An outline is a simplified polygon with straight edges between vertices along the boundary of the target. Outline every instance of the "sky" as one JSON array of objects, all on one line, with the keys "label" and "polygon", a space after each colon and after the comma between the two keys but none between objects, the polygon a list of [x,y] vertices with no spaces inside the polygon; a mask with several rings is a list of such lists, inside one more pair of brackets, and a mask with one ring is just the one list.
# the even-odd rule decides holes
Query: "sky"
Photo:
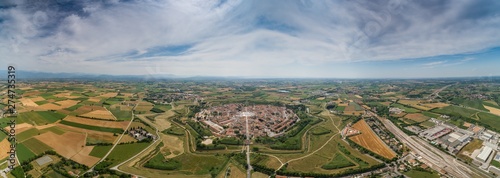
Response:
[{"label": "sky", "polygon": [[63,0],[1,0],[0,5],[0,62],[6,65],[14,65],[18,70],[123,75],[148,75],[209,76],[303,78],[313,77],[332,78],[415,78],[481,76],[500,76],[500,0],[372,0],[330,1],[308,0],[182,0],[83,0],[79,1]]}]

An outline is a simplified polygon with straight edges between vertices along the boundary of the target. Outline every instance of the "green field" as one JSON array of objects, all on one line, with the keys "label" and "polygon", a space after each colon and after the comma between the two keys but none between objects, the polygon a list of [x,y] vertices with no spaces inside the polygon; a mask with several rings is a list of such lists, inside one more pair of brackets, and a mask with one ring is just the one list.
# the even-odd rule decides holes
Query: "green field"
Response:
[{"label": "green field", "polygon": [[451,101],[457,104],[458,104],[466,106],[477,109],[485,111],[489,111],[485,108],[484,109],[483,102],[481,100],[475,99],[477,100],[472,100],[461,98],[455,98]]},{"label": "green field", "polygon": [[497,105],[489,102],[484,102],[482,103],[486,106],[493,107],[499,109],[500,109],[500,106]]},{"label": "green field", "polygon": [[125,111],[121,110],[118,108],[114,108],[108,107],[107,109],[119,120],[131,120],[132,118],[132,112],[130,111]]},{"label": "green field", "polygon": [[345,110],[345,106],[338,106],[334,109],[338,112],[343,112]]},{"label": "green field", "polygon": [[491,163],[491,165],[496,167],[499,168],[500,168],[500,162],[495,160],[492,160]]},{"label": "green field", "polygon": [[324,169],[330,170],[333,169],[338,169],[346,167],[355,166],[355,164],[354,164],[350,161],[343,155],[341,153],[337,153],[333,158],[331,161],[321,167]]},{"label": "green field", "polygon": [[423,111],[422,114],[428,117],[435,118],[437,118],[441,116],[438,114],[426,111]]},{"label": "green field", "polygon": [[391,104],[392,107],[396,107],[402,109],[407,113],[415,113],[420,112],[420,110],[408,107],[405,106],[397,103],[395,103]]},{"label": "green field", "polygon": [[479,112],[481,113],[477,113],[478,117],[479,117],[481,122],[497,130],[500,130],[500,116],[494,115],[494,114]]},{"label": "green field", "polygon": [[174,170],[178,169],[182,166],[180,162],[177,160],[169,159],[171,160],[166,160],[163,156],[162,154],[158,153],[151,159],[145,163],[144,167],[155,169],[166,170]]},{"label": "green field", "polygon": [[84,105],[80,104],[77,104],[75,105],[74,105],[70,107],[66,108],[66,110],[70,111],[74,111],[78,109],[80,107]]},{"label": "green field", "polygon": [[314,135],[321,135],[331,133],[331,130],[328,129],[324,127],[320,126],[316,127],[312,129],[311,128],[311,133]]},{"label": "green field", "polygon": [[104,157],[111,148],[113,146],[109,145],[107,146],[95,146],[89,154],[90,156],[94,156],[100,158]]},{"label": "green field", "polygon": [[410,171],[403,173],[404,174],[409,177],[412,178],[438,178],[440,177],[437,173],[433,172],[433,173],[421,171],[414,170],[410,170]]},{"label": "green field", "polygon": [[355,102],[350,102],[349,105],[353,105],[354,106],[356,111],[360,111],[364,109],[360,106],[360,105]]},{"label": "green field", "polygon": [[206,174],[210,174],[210,170],[216,167],[221,168],[223,167],[225,162],[226,162],[227,158],[222,155],[218,156],[208,155],[206,156],[202,155],[198,155],[188,154],[184,153],[184,154],[178,156],[172,159],[180,162],[182,166],[180,171],[185,172],[189,174],[202,175]]},{"label": "green field", "polygon": [[[113,150],[108,156],[107,159],[113,163],[111,167],[116,165],[126,160],[134,155],[138,153],[148,146],[151,143],[136,143],[132,144],[125,144],[117,145]],[[91,153],[94,151],[93,149]]]},{"label": "green field", "polygon": [[449,115],[454,116],[460,116],[468,118],[471,118],[472,114],[473,116],[477,111],[472,110],[457,106],[450,105],[450,106],[445,107],[437,109],[433,109],[432,111],[437,113]]},{"label": "green field", "polygon": [[40,133],[51,132],[56,133],[54,134],[61,135],[65,133],[65,131],[64,130],[56,126],[52,126],[54,127],[51,127],[43,129],[40,130]]},{"label": "green field", "polygon": [[435,126],[435,123],[428,120],[426,121],[425,121],[419,124],[422,126],[426,128],[429,128]]},{"label": "green field", "polygon": [[24,112],[19,114],[17,118],[18,122],[21,123],[26,123],[33,124],[33,122],[37,124],[38,125],[43,125],[56,122],[57,121],[65,117],[65,115],[57,112],[47,111],[32,111],[28,112]]},{"label": "green field", "polygon": [[117,133],[122,133],[123,131],[123,129],[117,128],[110,128],[94,126],[77,123],[63,120],[59,123],[66,125],[81,128],[91,130],[106,132]]},{"label": "green field", "polygon": [[47,102],[49,101],[43,100],[41,101],[34,102],[38,105],[42,105],[50,102]]},{"label": "green field", "polygon": [[39,130],[35,128],[31,128],[31,129],[24,131],[19,134],[16,135],[16,139],[20,142],[21,142],[34,136],[39,134],[40,132]]},{"label": "green field", "polygon": [[35,157],[36,155],[25,146],[24,144],[20,143],[21,144],[17,144],[16,149],[17,156],[19,160],[21,163],[25,161],[27,161],[31,158]]},{"label": "green field", "polygon": [[3,132],[0,132],[0,140],[1,142],[4,138],[8,137],[6,136],[8,135]]},{"label": "green field", "polygon": [[31,138],[21,143],[23,144],[28,148],[34,153],[37,155],[38,155],[45,152],[46,151],[51,150],[53,149],[49,146],[40,141],[35,138]]}]

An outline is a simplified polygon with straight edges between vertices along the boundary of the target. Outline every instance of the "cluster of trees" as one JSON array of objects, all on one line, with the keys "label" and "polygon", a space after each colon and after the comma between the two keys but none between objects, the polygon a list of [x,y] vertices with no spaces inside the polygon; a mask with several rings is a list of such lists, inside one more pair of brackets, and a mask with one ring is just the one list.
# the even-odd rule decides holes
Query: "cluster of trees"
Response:
[{"label": "cluster of trees", "polygon": [[144,167],[149,168],[163,170],[174,170],[179,169],[182,165],[182,163],[176,160],[172,159],[165,159],[160,153],[156,155],[151,159],[144,164]]},{"label": "cluster of trees", "polygon": [[164,113],[165,111],[161,109],[153,107],[150,111],[156,113]]},{"label": "cluster of trees", "polygon": [[88,168],[87,166],[83,165],[80,164],[72,160],[61,157],[61,159],[58,163],[54,164],[49,164],[49,168],[50,167],[56,172],[66,177],[72,177],[65,168],[67,166],[71,166],[72,169],[78,169],[87,170]]},{"label": "cluster of trees", "polygon": [[201,138],[205,136],[211,136],[212,134],[210,130],[202,125],[198,122],[192,121],[193,120],[188,120],[187,123],[192,129],[198,133],[198,137]]},{"label": "cluster of trees", "polygon": [[242,145],[243,143],[244,142],[240,139],[232,137],[228,137],[230,138],[223,138],[219,140],[217,139],[216,138],[215,142],[218,142],[222,144],[231,145]]},{"label": "cluster of trees", "polygon": [[277,175],[291,176],[298,177],[340,177],[354,174],[358,174],[367,172],[371,171],[385,167],[385,164],[381,163],[381,164],[374,165],[369,167],[353,169],[353,168],[348,169],[340,173],[336,174],[317,173],[309,172],[295,172],[287,171],[287,170],[283,168],[277,171]]},{"label": "cluster of trees", "polygon": [[198,150],[221,150],[226,149],[226,146],[221,144],[216,143],[214,144],[210,144],[208,145],[202,144],[202,142],[200,138],[197,138],[196,141],[196,146]]},{"label": "cluster of trees", "polygon": [[86,146],[103,146],[114,145],[111,143],[105,143],[101,142],[95,143],[86,142]]}]

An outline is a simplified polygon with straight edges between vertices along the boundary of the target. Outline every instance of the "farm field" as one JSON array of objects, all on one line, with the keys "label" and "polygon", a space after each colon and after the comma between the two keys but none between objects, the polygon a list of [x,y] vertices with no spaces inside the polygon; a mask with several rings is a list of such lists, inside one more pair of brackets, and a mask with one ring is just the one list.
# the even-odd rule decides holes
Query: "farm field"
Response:
[{"label": "farm field", "polygon": [[489,112],[496,115],[500,115],[500,109],[497,108],[484,105],[484,106],[488,111],[489,109]]},{"label": "farm field", "polygon": [[87,113],[83,114],[80,116],[91,118],[103,119],[108,120],[116,120],[116,119],[110,111],[104,110],[97,110]]},{"label": "farm field", "polygon": [[360,120],[352,126],[353,128],[361,131],[361,134],[349,137],[351,140],[369,150],[388,159],[393,159],[396,155],[396,153],[387,146],[371,129],[364,120]]},{"label": "farm field", "polygon": [[94,143],[113,143],[117,136],[114,136],[113,133],[109,132],[103,132],[94,130],[90,130],[76,127],[71,126],[62,124],[57,124],[57,126],[65,130],[75,132],[86,134],[87,134],[87,142]]},{"label": "farm field", "polygon": [[46,144],[40,141],[35,138],[31,138],[27,140],[23,142],[21,142],[35,154],[38,155],[45,152],[45,151],[52,150],[52,148]]},{"label": "farm field", "polygon": [[429,119],[430,119],[430,118],[422,114],[418,113],[410,113],[404,116],[404,117],[408,119],[412,120],[416,122],[423,122]]},{"label": "farm field", "polygon": [[100,160],[100,158],[92,156],[89,155],[92,150],[93,150],[94,146],[86,146],[81,150],[77,153],[77,154],[70,158],[73,160],[81,164],[83,164],[90,167],[96,163]]},{"label": "farm field", "polygon": [[448,104],[439,102],[437,103],[426,103],[421,105],[423,105],[430,108],[440,108],[445,107],[450,105]]},{"label": "farm field", "polygon": [[36,155],[23,144],[21,143],[16,145],[16,154],[20,162],[22,163],[29,160],[31,158],[35,157]]},{"label": "farm field", "polygon": [[63,119],[63,120],[72,122],[82,124],[100,127],[113,128],[119,128],[124,129],[128,126],[128,122],[124,122],[108,121],[92,119],[85,118],[73,116],[68,116]]},{"label": "farm field", "polygon": [[403,105],[395,103],[391,104],[392,107],[396,107],[404,110],[405,112],[410,113],[416,113],[421,111],[418,110],[413,108],[407,107]]},{"label": "farm field", "polygon": [[98,110],[106,110],[106,109],[100,106],[93,106],[83,105],[85,106],[81,106],[77,108],[77,109],[72,112],[72,114],[76,115],[80,115],[91,112],[91,111]]},{"label": "farm field", "polygon": [[26,123],[39,125],[43,125],[53,123],[65,117],[65,115],[57,112],[49,111],[31,111],[27,112],[24,112],[19,114],[17,118],[18,122],[21,123]]},{"label": "farm field", "polygon": [[[127,144],[117,145],[110,154],[107,158],[113,163],[111,167],[116,165],[136,154],[143,150],[145,148],[150,144],[148,143],[135,143],[133,144]],[[91,152],[90,155],[95,155],[97,154]],[[100,147],[95,145],[94,150],[96,147]]]},{"label": "farm field", "polygon": [[99,131],[103,132],[118,133],[122,133],[124,130],[120,128],[114,128],[102,127],[90,125],[82,124],[68,121],[64,120],[58,123],[61,124],[70,126],[84,129],[91,130]]},{"label": "farm field", "polygon": [[58,153],[63,156],[67,158],[71,158],[71,157],[79,152],[84,146],[85,148],[85,134],[78,133],[72,132],[67,132],[61,135],[58,135],[51,132],[47,132],[33,137],[48,145],[49,145]]},{"label": "farm field", "polygon": [[[11,146],[10,142],[6,139],[3,139],[0,143],[0,150],[10,150],[10,144]],[[10,155],[6,152],[8,151],[1,151],[0,154],[0,160],[2,160],[8,157]]]}]

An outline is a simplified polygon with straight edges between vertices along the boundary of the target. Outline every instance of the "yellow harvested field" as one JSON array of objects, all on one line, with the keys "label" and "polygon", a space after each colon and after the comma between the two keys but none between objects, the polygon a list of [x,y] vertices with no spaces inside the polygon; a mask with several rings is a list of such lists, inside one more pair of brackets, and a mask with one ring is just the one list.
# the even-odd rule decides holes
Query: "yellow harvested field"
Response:
[{"label": "yellow harvested field", "polygon": [[116,120],[116,119],[110,111],[104,110],[96,110],[82,115],[80,115],[86,117],[102,119],[109,120]]},{"label": "yellow harvested field", "polygon": [[63,109],[63,107],[52,103],[45,103],[47,104],[40,105],[39,108],[46,110],[58,110]]},{"label": "yellow harvested field", "polygon": [[112,134],[114,133],[96,131],[94,130],[89,130],[75,127],[69,126],[62,124],[57,124],[57,126],[65,130],[70,131],[82,133],[84,134],[87,133],[87,137],[88,137],[100,140],[106,141],[110,143],[114,142],[116,138],[117,137]]},{"label": "yellow harvested field", "polygon": [[[20,124],[16,124],[16,134],[22,133],[24,131],[29,129],[33,127],[33,125],[26,123],[22,123]],[[11,126],[7,126],[6,128],[5,126],[5,130],[7,130],[7,131],[11,129],[9,127]]]},{"label": "yellow harvested field", "polygon": [[108,121],[92,119],[85,118],[73,116],[67,116],[63,119],[66,121],[68,121],[82,124],[95,126],[111,128],[120,128],[124,129],[128,126],[128,122],[126,121],[117,122],[113,121]]},{"label": "yellow harvested field", "polygon": [[486,109],[490,111],[490,113],[492,113],[496,115],[500,115],[500,109],[488,106],[483,105]]},{"label": "yellow harvested field", "polygon": [[10,149],[10,143],[7,139],[6,137],[5,139],[3,139],[0,143],[0,150],[3,150],[0,153],[0,160],[4,160],[3,159],[8,157],[10,155],[7,153]]},{"label": "yellow harvested field", "polygon": [[80,107],[76,110],[72,112],[76,113],[78,115],[90,112],[96,110],[106,110],[106,109],[100,106],[82,106]]},{"label": "yellow harvested field", "polygon": [[71,93],[65,92],[67,93],[60,93],[53,95],[56,97],[66,97],[71,96]]},{"label": "yellow harvested field", "polygon": [[121,95],[123,95],[125,97],[132,97],[133,95],[133,93],[121,93]]},{"label": "yellow harvested field", "polygon": [[66,158],[70,158],[82,150],[85,145],[85,134],[73,132],[67,132],[61,135],[58,135],[52,132],[48,132],[35,136],[33,136],[37,139],[53,148],[58,153]]},{"label": "yellow harvested field", "polygon": [[46,100],[42,97],[38,96],[37,97],[31,98],[30,99],[34,102],[36,102]]},{"label": "yellow harvested field", "polygon": [[101,159],[93,156],[91,156],[89,155],[92,150],[95,147],[93,146],[85,146],[82,150],[72,157],[70,158],[73,160],[81,164],[83,164],[89,167],[90,167],[96,163]]},{"label": "yellow harvested field", "polygon": [[449,104],[438,102],[440,103],[431,103],[421,104],[423,105],[430,108],[440,108],[444,107],[449,106]]},{"label": "yellow harvested field", "polygon": [[[231,164],[230,167],[229,165],[231,171],[229,177],[230,178],[237,178],[246,177],[246,173],[245,172],[241,170],[237,167]],[[254,176],[252,175],[252,177],[256,177]]]},{"label": "yellow harvested field", "polygon": [[87,100],[93,102],[101,102],[99,101],[103,98],[97,97],[91,97]]},{"label": "yellow harvested field", "polygon": [[178,138],[178,137],[170,135],[166,135],[162,134],[161,137],[162,140],[164,144],[164,147],[161,148],[161,150],[164,154],[167,150],[168,151],[172,154],[170,154],[165,158],[171,158],[175,157],[184,153],[183,141]]},{"label": "yellow harvested field", "polygon": [[402,104],[409,105],[416,105],[420,103],[420,101],[418,100],[399,100],[398,102]]},{"label": "yellow harvested field", "polygon": [[28,106],[35,107],[39,105],[35,103],[35,102],[28,98],[22,98],[18,100],[22,103],[23,106]]},{"label": "yellow harvested field", "polygon": [[324,100],[326,98],[324,97],[320,97],[315,100]]},{"label": "yellow harvested field", "polygon": [[365,121],[366,120],[360,120],[352,126],[355,129],[361,131],[361,134],[349,137],[349,139],[350,139],[361,146],[373,152],[386,158],[391,159],[395,157],[396,153],[387,146],[372,130]]},{"label": "yellow harvested field", "polygon": [[63,108],[68,108],[75,105],[79,103],[79,101],[73,100],[62,100],[64,101],[59,101],[55,103],[62,105],[60,106]]},{"label": "yellow harvested field", "polygon": [[388,106],[392,103],[388,101],[384,102],[380,102],[381,104],[385,106]]},{"label": "yellow harvested field", "polygon": [[363,97],[359,95],[355,95],[355,97],[360,98],[361,98]]},{"label": "yellow harvested field", "polygon": [[404,117],[411,120],[418,122],[422,122],[427,120],[430,119],[430,118],[422,114],[418,113],[410,113],[404,116]]},{"label": "yellow harvested field", "polygon": [[117,96],[118,93],[114,92],[110,92],[112,93],[107,93],[100,95],[100,97],[104,97],[108,98]]}]

